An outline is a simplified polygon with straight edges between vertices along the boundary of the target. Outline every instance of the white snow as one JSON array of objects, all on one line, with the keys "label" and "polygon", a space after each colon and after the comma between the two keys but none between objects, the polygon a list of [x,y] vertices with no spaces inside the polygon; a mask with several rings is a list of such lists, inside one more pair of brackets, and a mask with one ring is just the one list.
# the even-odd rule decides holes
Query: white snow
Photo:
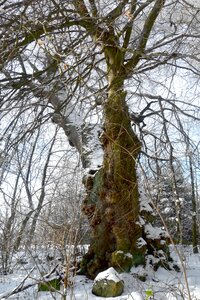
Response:
[{"label": "white snow", "polygon": [[[153,291],[155,300],[200,300],[200,254],[192,254],[192,247],[176,246],[170,246],[171,255],[180,268],[182,272],[171,271],[160,268],[156,272],[152,270],[140,266],[131,269],[131,273],[123,273],[119,275],[116,275],[116,271],[112,268],[100,273],[96,278],[111,278],[115,280],[120,280],[121,278],[124,282],[124,291],[121,296],[113,298],[107,298],[109,300],[146,300],[147,298],[146,292],[149,288]],[[33,266],[33,259],[28,261],[26,257],[27,264],[20,265],[15,263],[13,271],[13,274],[5,275],[0,275],[0,300],[7,293],[17,287],[27,275]],[[84,276],[78,276],[72,277],[73,285],[68,288],[67,293],[67,299],[74,300],[105,300],[106,298],[98,297],[92,294],[92,289],[93,281],[88,279]],[[37,285],[20,293],[14,295],[6,299],[16,300],[20,299],[27,300],[61,300],[61,295],[59,292],[55,293],[45,292],[38,292]],[[26,284],[31,281],[36,281],[40,272],[35,270],[29,277],[25,283]],[[146,282],[142,282],[137,278],[137,274],[141,274],[143,273],[148,275]],[[186,274],[189,290],[187,289],[184,274]],[[177,250],[183,262],[182,264],[177,254]],[[44,265],[40,267],[44,269]],[[188,295],[190,292],[190,299]]]},{"label": "white snow", "polygon": [[116,270],[112,267],[104,271],[99,273],[96,277],[94,281],[96,282],[97,281],[104,279],[111,280],[115,282],[119,282],[121,279],[120,280],[119,275]]},{"label": "white snow", "polygon": [[139,224],[141,226],[145,225],[145,222],[143,218],[139,216],[139,221],[136,223]]},{"label": "white snow", "polygon": [[142,190],[139,191],[140,197],[140,211],[144,211],[151,212],[152,214],[153,210],[150,204],[151,203],[149,199],[149,197],[147,197],[145,190],[140,189]]},{"label": "white snow", "polygon": [[87,172],[91,169],[95,170],[100,168],[99,167],[102,165],[103,161],[103,149],[101,144],[99,140],[99,134],[102,130],[99,125],[95,125],[90,132],[87,133],[87,143],[83,144],[82,145],[82,154],[85,154],[89,163],[88,168],[84,171]]},{"label": "white snow", "polygon": [[166,209],[165,207],[163,211],[166,215],[167,214],[173,211],[174,210],[170,207],[166,207]]},{"label": "white snow", "polygon": [[126,253],[125,256],[129,258],[133,258],[132,254],[130,253]]},{"label": "white snow", "polygon": [[167,242],[164,240],[160,240],[160,244],[163,245]]},{"label": "white snow", "polygon": [[144,300],[144,299],[140,293],[136,292],[132,292],[127,299],[128,300]]},{"label": "white snow", "polygon": [[140,248],[145,245],[147,244],[145,240],[141,237],[137,240],[137,247]]},{"label": "white snow", "polygon": [[166,233],[162,228],[153,226],[149,223],[150,224],[146,224],[145,227],[145,233],[147,234],[147,238],[156,239],[158,239],[164,236],[166,236]]}]

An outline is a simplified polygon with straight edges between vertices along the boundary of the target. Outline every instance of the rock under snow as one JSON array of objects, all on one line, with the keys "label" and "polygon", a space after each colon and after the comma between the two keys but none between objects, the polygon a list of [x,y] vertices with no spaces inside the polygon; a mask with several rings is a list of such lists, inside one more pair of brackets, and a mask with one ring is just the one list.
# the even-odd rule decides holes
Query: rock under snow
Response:
[{"label": "rock under snow", "polygon": [[119,296],[122,294],[124,286],[124,282],[120,279],[119,275],[115,269],[111,267],[105,271],[102,272],[97,275],[94,281],[93,287],[91,292],[97,296],[104,297],[114,297]]}]

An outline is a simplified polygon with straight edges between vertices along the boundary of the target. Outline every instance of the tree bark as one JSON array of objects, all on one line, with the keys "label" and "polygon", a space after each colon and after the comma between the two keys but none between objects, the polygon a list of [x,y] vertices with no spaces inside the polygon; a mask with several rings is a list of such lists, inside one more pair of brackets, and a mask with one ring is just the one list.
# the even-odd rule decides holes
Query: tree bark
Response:
[{"label": "tree bark", "polygon": [[93,278],[100,271],[112,265],[119,270],[128,271],[134,263],[134,258],[138,261],[143,262],[144,252],[138,251],[137,246],[137,240],[142,234],[142,230],[139,224],[137,224],[139,212],[139,198],[136,169],[136,161],[141,148],[141,144],[138,138],[132,129],[126,101],[126,93],[124,89],[123,68],[120,67],[119,61],[116,55],[108,49],[107,54],[109,91],[107,101],[104,108],[104,116],[105,118],[104,131],[101,137],[101,141],[104,151],[103,167],[97,171],[95,175],[90,175],[85,178],[84,182],[87,192],[87,196],[84,202],[83,210],[88,217],[91,226],[93,230],[92,235],[92,239],[89,251],[84,258],[82,264],[83,270],[88,276]]}]

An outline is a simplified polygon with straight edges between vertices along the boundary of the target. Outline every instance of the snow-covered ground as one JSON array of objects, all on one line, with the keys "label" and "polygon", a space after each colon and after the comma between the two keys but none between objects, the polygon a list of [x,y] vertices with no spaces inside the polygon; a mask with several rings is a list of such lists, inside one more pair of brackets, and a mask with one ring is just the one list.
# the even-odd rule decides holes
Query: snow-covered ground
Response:
[{"label": "snow-covered ground", "polygon": [[[72,278],[73,284],[68,288],[66,300],[98,300],[102,299],[117,300],[146,300],[150,299],[161,300],[179,300],[181,299],[200,300],[200,254],[193,254],[191,247],[178,246],[179,256],[173,247],[171,247],[171,253],[181,270],[180,272],[170,271],[160,268],[155,273],[152,269],[146,270],[148,277],[145,283],[138,279],[138,274],[142,275],[144,271],[141,267],[132,268],[130,274],[124,273],[120,274],[120,278],[124,280],[124,291],[121,296],[113,298],[106,298],[98,297],[92,294],[92,289],[93,281],[88,279],[84,276],[78,275]],[[46,265],[39,256],[30,258],[23,261],[21,252],[21,260],[15,260],[15,265],[13,269],[13,273],[8,275],[0,275],[0,299],[49,300],[54,299],[58,300],[62,299],[60,292],[38,292],[37,284],[21,292],[8,297],[9,292],[17,288],[23,281],[23,285],[27,285],[30,283],[37,283],[37,281],[40,277],[42,270],[46,271]],[[147,296],[151,294],[154,296]]]}]

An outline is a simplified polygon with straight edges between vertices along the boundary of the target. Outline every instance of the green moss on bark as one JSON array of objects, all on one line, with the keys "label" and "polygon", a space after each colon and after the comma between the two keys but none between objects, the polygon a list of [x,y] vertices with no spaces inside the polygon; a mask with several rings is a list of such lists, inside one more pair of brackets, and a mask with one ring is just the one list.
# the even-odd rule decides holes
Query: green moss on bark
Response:
[{"label": "green moss on bark", "polygon": [[146,245],[138,250],[137,243],[138,239],[143,236],[143,229],[138,223],[140,212],[140,208],[138,187],[136,169],[137,157],[141,148],[141,143],[132,129],[126,101],[126,92],[123,91],[123,83],[119,74],[116,78],[114,73],[110,72],[109,76],[110,84],[108,98],[104,108],[105,117],[104,132],[101,138],[102,145],[104,150],[104,159],[102,168],[97,172],[89,182],[85,181],[85,185],[87,190],[87,196],[85,200],[83,209],[88,217],[92,230],[91,243],[88,255],[85,259],[83,268],[88,276],[92,278],[101,270],[112,266],[120,270],[129,271],[131,267],[145,264],[145,259]]}]

